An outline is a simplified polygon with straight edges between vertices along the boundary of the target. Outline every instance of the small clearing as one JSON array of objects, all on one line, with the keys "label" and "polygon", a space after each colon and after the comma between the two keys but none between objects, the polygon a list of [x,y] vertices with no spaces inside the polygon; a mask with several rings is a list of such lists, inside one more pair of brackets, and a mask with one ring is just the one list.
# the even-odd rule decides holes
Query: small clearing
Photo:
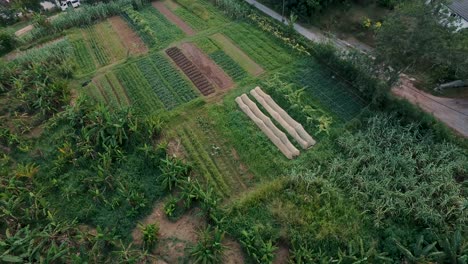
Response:
[{"label": "small clearing", "polygon": [[213,83],[218,87],[223,90],[231,88],[235,85],[232,79],[216,64],[200,50],[194,45],[190,43],[182,43],[181,48],[187,56],[198,68],[202,73],[210,79],[212,83]]},{"label": "small clearing", "polygon": [[465,137],[468,137],[468,99],[456,99],[433,96],[414,87],[412,80],[407,75],[402,75],[400,78],[400,84],[392,89],[392,93],[399,97],[407,99],[411,103],[416,105],[426,112],[431,114],[446,125]]},{"label": "small clearing", "polygon": [[[202,216],[198,215],[197,209],[192,209],[175,222],[172,222],[168,220],[164,212],[164,203],[157,204],[152,213],[141,221],[139,222],[144,225],[154,223],[158,223],[160,227],[158,237],[159,242],[153,251],[156,254],[168,263],[178,263],[181,259],[185,258],[187,247],[195,244],[198,238],[197,231],[202,227],[206,225],[205,221]],[[143,243],[141,230],[137,227],[132,231],[132,236],[134,244],[140,245]]]},{"label": "small clearing", "polygon": [[137,33],[133,31],[123,19],[119,16],[115,16],[108,19],[114,30],[119,36],[125,46],[130,53],[135,55],[147,53],[148,49],[142,40]]},{"label": "small clearing", "polygon": [[254,61],[246,54],[241,50],[225,36],[221,33],[217,33],[210,37],[221,45],[225,53],[228,55],[250,74],[254,76],[258,76],[264,72],[264,69]]},{"label": "small clearing", "polygon": [[189,36],[193,36],[197,33],[188,25],[165,6],[164,3],[160,1],[157,1],[152,3],[153,7],[157,9],[160,12],[170,21],[176,25]]},{"label": "small clearing", "polygon": [[224,264],[241,264],[245,263],[245,261],[242,249],[239,243],[229,238],[225,238],[225,242],[223,243],[226,247],[226,249],[224,253]]}]

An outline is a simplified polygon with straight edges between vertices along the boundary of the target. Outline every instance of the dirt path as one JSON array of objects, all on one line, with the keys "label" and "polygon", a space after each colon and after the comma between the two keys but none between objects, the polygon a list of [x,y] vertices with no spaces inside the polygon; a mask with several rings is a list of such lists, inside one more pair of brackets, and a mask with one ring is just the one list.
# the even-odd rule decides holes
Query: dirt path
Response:
[{"label": "dirt path", "polygon": [[160,12],[170,21],[176,25],[189,36],[195,35],[196,33],[193,29],[166,7],[162,1],[155,1],[157,2],[152,2],[153,7],[154,7]]},{"label": "dirt path", "polygon": [[239,64],[243,68],[250,74],[254,76],[258,76],[264,72],[263,68],[255,62],[246,54],[227,38],[227,37],[220,33],[215,34],[211,37],[223,47],[223,51]]},{"label": "dirt path", "polygon": [[400,85],[392,89],[392,93],[399,97],[407,99],[410,102],[418,106],[423,110],[435,116],[439,120],[457,132],[465,137],[468,137],[468,99],[457,99],[438,97],[419,90],[414,87],[412,82],[406,75],[402,75],[400,79]]},{"label": "dirt path", "polygon": [[125,46],[130,52],[132,54],[143,54],[148,52],[148,49],[142,40],[128,25],[120,16],[115,16],[108,19],[114,30],[119,36]]},{"label": "dirt path", "polygon": [[229,238],[225,238],[223,244],[227,247],[224,253],[224,264],[244,264],[245,262],[244,256],[240,244],[234,240],[233,240]]},{"label": "dirt path", "polygon": [[187,56],[199,69],[204,75],[208,77],[208,79],[221,89],[228,89],[233,87],[234,83],[232,79],[217,65],[210,59],[201,51],[194,45],[190,43],[182,43],[181,48]]}]

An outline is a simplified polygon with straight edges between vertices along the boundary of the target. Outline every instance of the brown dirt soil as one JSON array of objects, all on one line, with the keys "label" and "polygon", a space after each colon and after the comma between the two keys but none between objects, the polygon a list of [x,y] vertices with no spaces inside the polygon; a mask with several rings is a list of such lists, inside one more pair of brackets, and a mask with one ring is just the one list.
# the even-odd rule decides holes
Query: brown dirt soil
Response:
[{"label": "brown dirt soil", "polygon": [[172,139],[168,142],[167,153],[170,156],[174,156],[183,160],[187,160],[187,156],[184,148],[180,140],[181,139]]},{"label": "brown dirt soil", "polygon": [[224,253],[224,264],[241,264],[245,263],[245,261],[242,249],[239,243],[231,239],[227,238],[223,244],[227,247]]},{"label": "brown dirt soil", "polygon": [[148,49],[142,40],[128,25],[120,16],[115,16],[108,19],[114,30],[117,33],[127,49],[131,52],[130,53],[135,55],[140,54],[148,53]]},{"label": "brown dirt soil", "polygon": [[157,9],[160,12],[170,21],[176,25],[189,36],[195,35],[196,33],[193,29],[166,7],[162,1],[155,1],[157,2],[152,2],[153,7]]},{"label": "brown dirt soil", "polygon": [[194,45],[190,43],[181,43],[181,48],[184,53],[199,69],[211,82],[221,89],[228,89],[233,87],[234,83],[232,79],[216,64],[208,57]]},{"label": "brown dirt soil", "polygon": [[[165,215],[163,207],[164,207],[164,203],[158,203],[151,214],[144,219],[140,223],[145,224],[158,223],[160,228],[158,236],[159,242],[157,246],[152,252],[162,257],[167,263],[178,263],[180,259],[185,256],[186,247],[195,244],[198,238],[196,233],[200,228],[206,224],[202,217],[198,216],[196,209],[191,210],[175,222],[169,221]],[[137,227],[133,230],[132,235],[134,244],[138,245],[142,245],[142,234],[139,228]]]},{"label": "brown dirt soil", "polygon": [[289,249],[285,246],[280,244],[276,252],[276,254],[273,264],[279,264],[288,263],[289,257]]},{"label": "brown dirt soil", "polygon": [[424,111],[431,114],[440,121],[446,124],[446,125],[465,137],[468,137],[468,99],[456,99],[440,97],[435,96],[422,91],[414,87],[413,80],[403,74],[400,78],[400,84],[392,89],[392,93],[399,97],[407,99],[410,102],[420,107]]}]

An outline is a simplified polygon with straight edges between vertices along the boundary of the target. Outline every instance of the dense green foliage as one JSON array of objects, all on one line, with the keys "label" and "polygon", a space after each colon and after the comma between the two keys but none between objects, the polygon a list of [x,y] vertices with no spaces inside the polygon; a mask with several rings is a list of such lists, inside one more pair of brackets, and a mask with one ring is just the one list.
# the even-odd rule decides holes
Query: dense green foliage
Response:
[{"label": "dense green foliage", "polygon": [[456,28],[452,23],[454,23],[453,19],[447,12],[444,3],[440,1],[432,1],[428,4],[423,0],[416,0],[407,2],[398,6],[394,12],[385,20],[382,27],[377,33],[377,55],[383,60],[399,69],[412,72],[421,72],[429,76],[433,82],[448,81],[458,79],[468,79],[468,49],[466,44],[468,40],[468,32],[464,31],[459,32],[455,32]]}]

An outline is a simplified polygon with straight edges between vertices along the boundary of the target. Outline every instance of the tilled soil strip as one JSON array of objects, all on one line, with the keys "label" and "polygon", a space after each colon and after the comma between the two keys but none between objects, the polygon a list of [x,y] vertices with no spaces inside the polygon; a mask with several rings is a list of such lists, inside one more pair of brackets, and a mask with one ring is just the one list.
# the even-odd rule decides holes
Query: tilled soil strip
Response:
[{"label": "tilled soil strip", "polygon": [[142,40],[128,25],[120,16],[115,16],[108,19],[111,24],[113,29],[117,33],[127,49],[130,50],[130,54],[140,54],[147,53],[148,49]]},{"label": "tilled soil strip", "polygon": [[181,46],[182,51],[186,54],[189,59],[199,68],[202,73],[218,87],[221,89],[228,89],[233,87],[234,83],[232,79],[215,63],[205,54],[194,45],[191,43],[183,43]]},{"label": "tilled soil strip", "polygon": [[176,64],[192,82],[202,94],[206,96],[210,94],[214,93],[215,90],[213,86],[206,77],[206,76],[202,74],[198,68],[181,52],[179,48],[173,47],[166,50],[167,55],[173,60]]},{"label": "tilled soil strip", "polygon": [[176,25],[189,36],[195,35],[196,33],[193,29],[166,7],[162,1],[157,1],[152,3],[153,7],[157,9],[160,12],[170,21]]}]

